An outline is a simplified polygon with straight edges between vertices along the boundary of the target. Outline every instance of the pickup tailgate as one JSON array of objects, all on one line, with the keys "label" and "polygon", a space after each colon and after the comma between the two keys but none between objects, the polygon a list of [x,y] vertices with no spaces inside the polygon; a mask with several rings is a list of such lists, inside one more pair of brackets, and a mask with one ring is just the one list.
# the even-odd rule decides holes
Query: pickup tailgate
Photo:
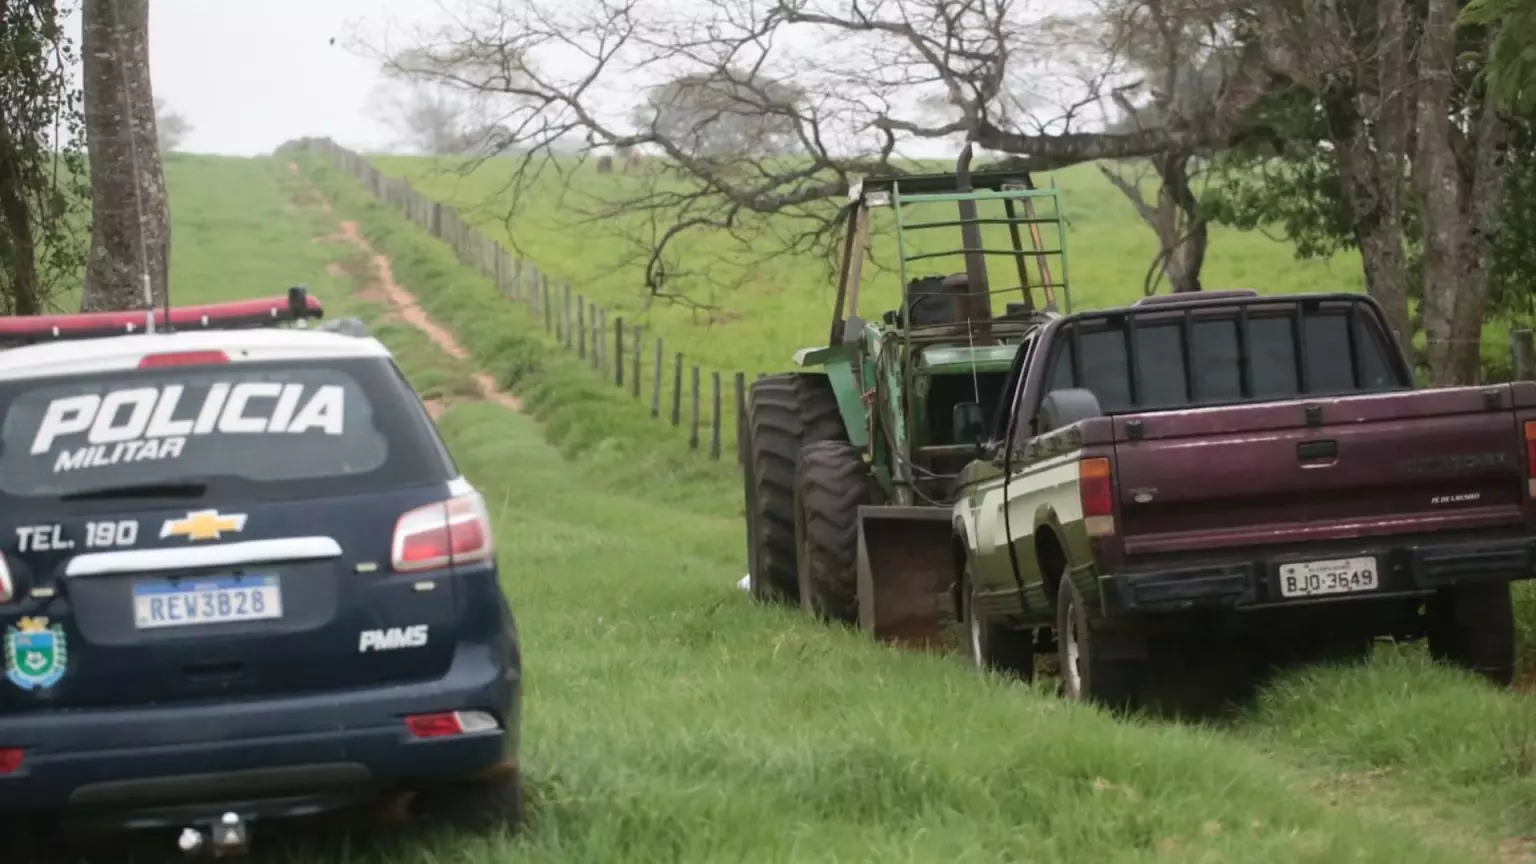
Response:
[{"label": "pickup tailgate", "polygon": [[1399,392],[1116,416],[1114,424],[1120,532],[1128,555],[1519,524],[1523,522],[1525,455],[1508,385]]}]

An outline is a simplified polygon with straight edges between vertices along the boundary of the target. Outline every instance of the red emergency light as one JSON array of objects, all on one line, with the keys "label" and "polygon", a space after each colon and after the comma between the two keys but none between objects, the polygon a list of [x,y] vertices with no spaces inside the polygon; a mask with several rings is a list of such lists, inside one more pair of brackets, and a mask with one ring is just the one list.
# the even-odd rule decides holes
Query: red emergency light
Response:
[{"label": "red emergency light", "polygon": [[[221,303],[171,307],[169,314],[164,308],[154,310],[154,328],[158,331],[217,330],[259,327],[323,316],[323,305],[301,286],[296,286],[285,296]],[[11,347],[42,342],[146,333],[146,311],[131,311],[27,316],[0,316],[0,345]]]}]

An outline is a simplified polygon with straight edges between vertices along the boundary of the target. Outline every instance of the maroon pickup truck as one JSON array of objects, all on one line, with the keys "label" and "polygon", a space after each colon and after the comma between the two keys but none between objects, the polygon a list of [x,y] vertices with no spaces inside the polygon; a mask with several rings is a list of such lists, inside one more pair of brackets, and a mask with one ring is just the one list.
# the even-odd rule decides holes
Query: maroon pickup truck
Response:
[{"label": "maroon pickup truck", "polygon": [[1033,675],[1035,655],[1055,645],[1067,695],[1120,705],[1142,702],[1159,681],[1217,681],[1214,665],[1254,670],[1297,662],[1364,655],[1377,637],[1426,638],[1432,655],[1508,684],[1513,674],[1515,635],[1509,583],[1536,575],[1536,383],[1420,390],[1376,303],[1361,295],[1260,296],[1248,291],[1152,298],[1127,307],[1054,319],[1028,337],[1003,388],[1006,415],[982,458],[964,469],[953,517],[961,569],[954,598],[977,664],[1023,676]]}]

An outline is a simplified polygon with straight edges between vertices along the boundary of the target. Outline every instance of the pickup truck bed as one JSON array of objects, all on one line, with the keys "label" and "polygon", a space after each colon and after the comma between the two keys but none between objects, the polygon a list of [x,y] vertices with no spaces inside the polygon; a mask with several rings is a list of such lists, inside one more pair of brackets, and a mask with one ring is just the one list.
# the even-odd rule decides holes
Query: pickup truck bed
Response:
[{"label": "pickup truck bed", "polygon": [[1005,393],[1010,432],[963,472],[953,517],[960,569],[954,597],[978,663],[1028,677],[1036,652],[1054,641],[1069,695],[1123,704],[1136,702],[1155,677],[1200,679],[1208,659],[1359,656],[1375,637],[1428,638],[1432,654],[1506,683],[1513,675],[1514,631],[1508,583],[1536,575],[1536,514],[1532,454],[1536,431],[1536,383],[1419,390],[1374,301],[1357,295],[1216,295],[1173,298],[1054,320],[1022,351]]}]

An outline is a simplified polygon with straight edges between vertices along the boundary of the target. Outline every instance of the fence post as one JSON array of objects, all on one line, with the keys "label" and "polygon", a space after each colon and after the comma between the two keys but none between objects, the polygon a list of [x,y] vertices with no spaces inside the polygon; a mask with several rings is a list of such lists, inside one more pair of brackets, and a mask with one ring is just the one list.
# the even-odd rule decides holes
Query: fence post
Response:
[{"label": "fence post", "polygon": [[633,352],[631,374],[631,390],[633,398],[638,400],[641,396],[641,374],[642,366],[641,362],[643,343],[642,335],[644,327],[636,327],[630,337],[633,344]]},{"label": "fence post", "polygon": [[736,428],[736,439],[738,459],[738,463],[744,465],[746,461],[745,441],[746,437],[745,432],[746,415],[745,406],[745,373],[739,371],[734,374],[734,400],[737,419]]},{"label": "fence post", "polygon": [[696,364],[691,367],[691,395],[692,399],[691,412],[691,422],[689,444],[691,449],[697,450],[700,442],[699,432],[700,422],[700,368]]},{"label": "fence post", "polygon": [[624,380],[624,335],[623,318],[620,316],[615,319],[614,337],[614,363],[615,385],[622,388]]},{"label": "fence post", "polygon": [[671,417],[671,424],[675,427],[679,426],[681,421],[681,405],[683,386],[683,356],[680,351],[675,356],[673,395]]},{"label": "fence post", "polygon": [[586,338],[587,334],[586,309],[586,304],[582,295],[576,294],[576,302],[578,337],[578,359],[586,359]]},{"label": "fence post", "polygon": [[662,339],[658,338],[655,341],[653,390],[651,404],[651,417],[659,418],[662,381],[663,348]]},{"label": "fence post", "polygon": [[719,460],[722,450],[722,426],[721,409],[722,405],[721,392],[721,380],[719,371],[712,371],[711,375],[712,397],[712,420],[710,458],[714,460]]},{"label": "fence post", "polygon": [[594,303],[591,307],[593,322],[593,335],[591,356],[593,369],[601,372],[603,361],[602,359],[606,348],[606,328],[603,310]]},{"label": "fence post", "polygon": [[572,347],[573,341],[571,330],[572,319],[571,306],[571,287],[569,283],[566,283],[563,288],[563,316],[564,346],[568,349]]},{"label": "fence post", "polygon": [[552,309],[550,300],[549,282],[547,276],[541,275],[540,281],[541,295],[541,301],[544,320],[544,326],[546,333],[550,332],[553,326],[552,317]]},{"label": "fence post", "polygon": [[1512,374],[1514,380],[1528,381],[1536,377],[1536,339],[1530,329],[1518,329],[1510,331]]}]

